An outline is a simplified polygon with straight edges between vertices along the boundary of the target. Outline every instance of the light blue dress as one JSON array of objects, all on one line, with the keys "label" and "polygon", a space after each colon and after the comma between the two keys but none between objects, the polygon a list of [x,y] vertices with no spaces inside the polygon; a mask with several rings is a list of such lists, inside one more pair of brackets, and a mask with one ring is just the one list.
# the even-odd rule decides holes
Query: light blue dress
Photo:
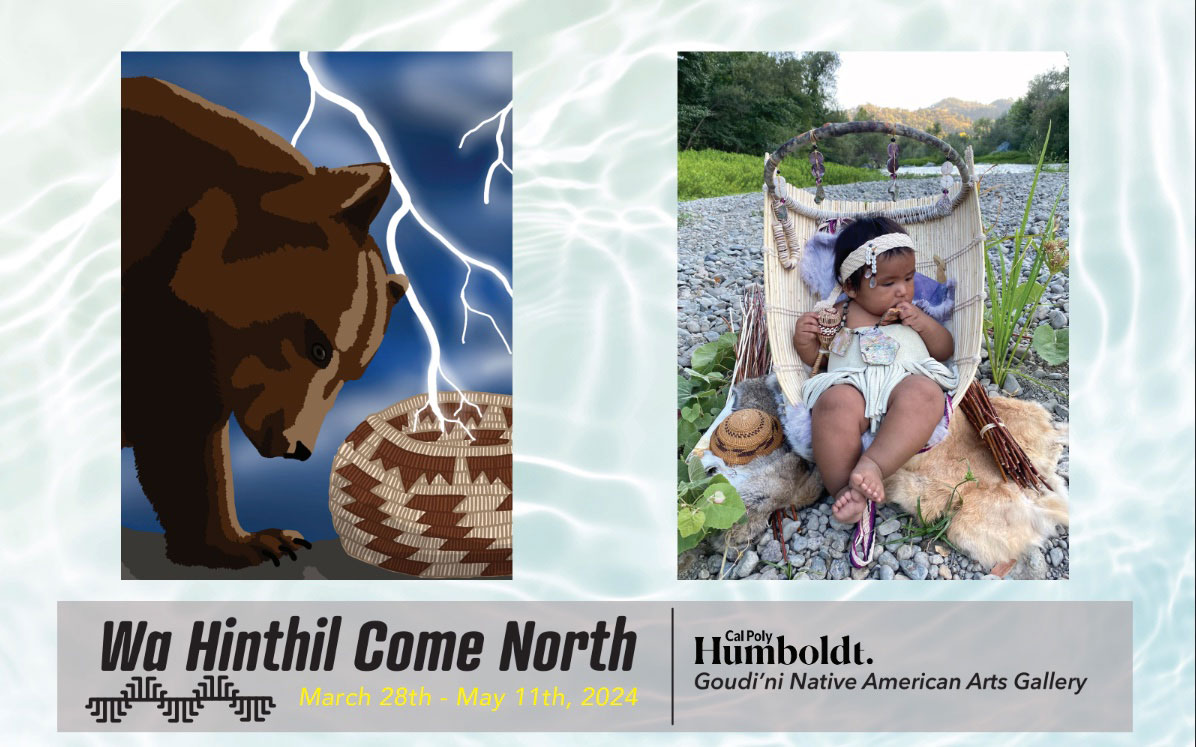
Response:
[{"label": "light blue dress", "polygon": [[902,380],[911,375],[922,375],[936,382],[947,393],[958,387],[958,375],[954,369],[931,357],[921,336],[913,329],[901,324],[891,324],[879,329],[900,344],[893,363],[885,365],[866,364],[861,354],[859,333],[873,328],[857,328],[844,355],[830,354],[827,372],[808,378],[802,389],[802,398],[811,412],[818,397],[832,386],[845,383],[853,386],[862,393],[865,401],[865,414],[870,420],[872,433],[877,430],[883,418],[892,391]]}]

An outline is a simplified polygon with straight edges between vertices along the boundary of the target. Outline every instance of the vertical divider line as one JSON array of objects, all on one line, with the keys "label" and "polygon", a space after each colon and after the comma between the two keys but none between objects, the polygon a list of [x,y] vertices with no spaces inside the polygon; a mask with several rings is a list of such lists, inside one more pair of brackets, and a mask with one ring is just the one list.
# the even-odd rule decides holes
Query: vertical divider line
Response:
[{"label": "vertical divider line", "polygon": [[670,725],[675,727],[675,607],[670,607]]}]

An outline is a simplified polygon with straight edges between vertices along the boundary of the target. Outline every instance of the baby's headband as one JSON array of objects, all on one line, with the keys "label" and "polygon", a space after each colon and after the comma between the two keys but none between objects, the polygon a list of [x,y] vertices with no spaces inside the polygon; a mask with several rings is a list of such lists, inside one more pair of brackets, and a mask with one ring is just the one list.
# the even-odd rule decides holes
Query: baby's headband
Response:
[{"label": "baby's headband", "polygon": [[900,248],[913,248],[912,238],[904,233],[894,232],[875,237],[854,250],[846,257],[841,265],[837,284],[828,297],[815,305],[815,312],[832,307],[842,292],[842,283],[861,268],[867,266],[871,272],[866,271],[865,275],[873,279],[877,271],[877,257],[890,250]]},{"label": "baby's headband", "polygon": [[840,283],[844,282],[863,266],[868,265],[873,276],[876,272],[877,256],[893,249],[905,247],[912,248],[913,244],[910,236],[904,233],[889,233],[874,238],[864,243],[845,258],[841,266],[838,279]]}]

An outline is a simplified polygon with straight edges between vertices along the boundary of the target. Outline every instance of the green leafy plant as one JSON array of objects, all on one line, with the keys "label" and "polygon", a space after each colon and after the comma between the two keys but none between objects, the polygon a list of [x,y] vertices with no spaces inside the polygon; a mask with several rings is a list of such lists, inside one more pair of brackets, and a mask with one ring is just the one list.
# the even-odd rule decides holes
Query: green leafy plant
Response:
[{"label": "green leafy plant", "polygon": [[686,460],[704,431],[711,425],[726,403],[735,362],[736,334],[729,332],[695,350],[691,358],[691,367],[678,374],[678,480],[677,497],[678,519],[678,553],[683,552],[695,546],[710,532],[729,528],[745,517],[746,509],[736,489],[721,475],[707,476],[698,459]]},{"label": "green leafy plant", "polygon": [[725,405],[735,360],[736,333],[727,332],[712,342],[702,345],[692,353],[691,368],[678,373],[678,456],[683,460],[692,451],[702,434],[710,425]]},{"label": "green leafy plant", "polygon": [[678,481],[678,554],[696,546],[709,532],[728,529],[746,517],[746,507],[734,486],[722,475],[707,476],[701,464],[696,458],[687,463],[681,462],[686,471],[686,479]]},{"label": "green leafy plant", "polygon": [[[1055,218],[1062,190],[1056,196],[1042,234],[1033,236],[1025,231],[1050,137],[1049,125],[1038,161],[1020,224],[1012,236],[996,236],[986,240],[985,273],[991,307],[986,313],[987,346],[993,381],[1002,387],[1010,371],[1020,367],[1032,345],[1049,364],[1055,365],[1066,360],[1068,338],[1065,329],[1061,335],[1047,325],[1051,332],[1040,332],[1029,328],[1051,277],[1065,269],[1067,262],[1066,243],[1055,238],[1056,224]],[[1001,244],[1012,241],[1013,257],[1007,261]],[[1026,258],[1030,258],[1030,268],[1023,274]],[[999,264],[994,267],[992,254],[998,258]],[[1043,282],[1038,281],[1044,270],[1046,276]]]},{"label": "green leafy plant", "polygon": [[1068,360],[1069,354],[1069,336],[1067,328],[1056,330],[1048,324],[1044,324],[1035,328],[1032,340],[1032,345],[1034,349],[1043,360],[1050,365],[1058,365]]}]

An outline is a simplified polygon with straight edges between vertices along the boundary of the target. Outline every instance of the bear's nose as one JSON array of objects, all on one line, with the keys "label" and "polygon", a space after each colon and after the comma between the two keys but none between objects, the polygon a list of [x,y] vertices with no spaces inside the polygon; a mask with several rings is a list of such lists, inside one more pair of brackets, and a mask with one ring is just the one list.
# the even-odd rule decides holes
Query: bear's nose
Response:
[{"label": "bear's nose", "polygon": [[297,442],[295,448],[294,452],[284,454],[284,458],[291,459],[296,459],[302,461],[307,460],[311,455],[310,450],[301,442]]}]

